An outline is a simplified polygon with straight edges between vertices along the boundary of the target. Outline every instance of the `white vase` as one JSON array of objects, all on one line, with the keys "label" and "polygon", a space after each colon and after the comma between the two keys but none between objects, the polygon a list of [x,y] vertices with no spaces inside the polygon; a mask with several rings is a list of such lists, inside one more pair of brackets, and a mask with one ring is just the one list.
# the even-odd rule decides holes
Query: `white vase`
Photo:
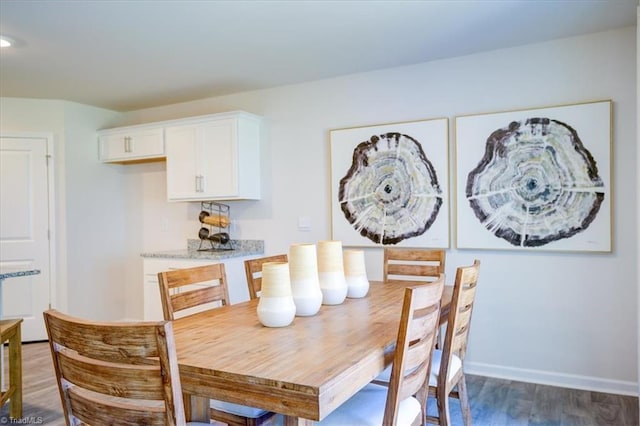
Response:
[{"label": "white vase", "polygon": [[347,286],[344,273],[343,257],[342,252],[342,241],[320,241],[318,244],[318,252],[317,256],[318,262],[318,273],[321,291],[323,295],[323,299],[322,303],[326,305],[335,305],[343,303],[347,294]]},{"label": "white vase", "polygon": [[366,273],[364,250],[346,250],[343,252],[344,256],[344,265],[345,277],[348,289],[347,297],[352,298],[361,298],[366,296],[369,290],[369,282]]},{"label": "white vase", "polygon": [[289,267],[292,293],[297,316],[311,316],[316,314],[319,310],[321,306],[323,297],[319,284],[316,245],[312,244],[295,244],[290,246],[289,255]]},{"label": "white vase", "polygon": [[288,263],[284,262],[267,262],[262,265],[262,285],[260,298],[258,303],[257,312],[259,320],[264,326],[271,327],[283,327],[291,324],[295,316],[296,310],[292,295],[291,288]]}]

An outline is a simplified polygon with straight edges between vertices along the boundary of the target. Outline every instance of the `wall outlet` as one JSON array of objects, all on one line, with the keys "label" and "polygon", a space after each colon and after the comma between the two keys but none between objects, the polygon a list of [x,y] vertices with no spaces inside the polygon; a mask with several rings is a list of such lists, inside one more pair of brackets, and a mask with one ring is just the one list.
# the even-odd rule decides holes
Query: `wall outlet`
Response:
[{"label": "wall outlet", "polygon": [[298,230],[308,232],[306,231],[311,231],[311,218],[309,217],[298,217]]}]

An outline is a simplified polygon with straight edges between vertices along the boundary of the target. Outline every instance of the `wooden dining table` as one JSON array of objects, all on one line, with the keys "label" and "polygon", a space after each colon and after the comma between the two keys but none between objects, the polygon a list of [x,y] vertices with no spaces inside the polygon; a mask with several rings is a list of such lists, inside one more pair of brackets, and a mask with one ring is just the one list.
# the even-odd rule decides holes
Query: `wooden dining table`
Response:
[{"label": "wooden dining table", "polygon": [[[209,398],[261,408],[284,415],[286,425],[297,424],[311,424],[324,418],[384,370],[392,361],[400,318],[405,286],[372,281],[367,297],[356,299],[347,298],[341,305],[323,305],[315,316],[296,317],[291,325],[279,328],[269,328],[262,325],[257,318],[257,299],[210,310],[174,320],[173,325],[183,392],[191,395],[190,414],[192,420],[209,421]],[[452,294],[452,286],[445,286],[442,300],[441,324],[446,321]]]}]

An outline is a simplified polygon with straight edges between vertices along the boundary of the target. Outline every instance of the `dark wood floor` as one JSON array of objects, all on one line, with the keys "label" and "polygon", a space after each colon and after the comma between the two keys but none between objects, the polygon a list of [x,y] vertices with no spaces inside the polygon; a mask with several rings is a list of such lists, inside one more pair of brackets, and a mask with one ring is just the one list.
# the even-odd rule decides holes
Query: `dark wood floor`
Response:
[{"label": "dark wood floor", "polygon": [[[476,426],[554,425],[639,426],[638,405],[638,398],[635,397],[569,389],[468,375],[468,384],[473,422]],[[29,343],[23,345],[23,390],[24,412],[21,424],[40,424],[55,426],[65,424],[48,347],[46,343]],[[453,426],[462,424],[458,402],[453,399],[451,404]],[[7,424],[8,407],[6,404],[0,411],[0,424]],[[435,409],[435,404],[430,404],[430,410]]]}]

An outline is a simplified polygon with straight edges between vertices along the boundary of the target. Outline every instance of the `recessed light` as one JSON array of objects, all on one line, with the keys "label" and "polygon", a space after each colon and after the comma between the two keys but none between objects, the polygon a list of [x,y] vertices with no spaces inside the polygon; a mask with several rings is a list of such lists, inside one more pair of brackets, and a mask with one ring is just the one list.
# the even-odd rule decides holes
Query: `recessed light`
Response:
[{"label": "recessed light", "polygon": [[0,47],[4,48],[5,47],[9,47],[13,45],[14,44],[14,40],[9,37],[5,36],[0,36]]}]

